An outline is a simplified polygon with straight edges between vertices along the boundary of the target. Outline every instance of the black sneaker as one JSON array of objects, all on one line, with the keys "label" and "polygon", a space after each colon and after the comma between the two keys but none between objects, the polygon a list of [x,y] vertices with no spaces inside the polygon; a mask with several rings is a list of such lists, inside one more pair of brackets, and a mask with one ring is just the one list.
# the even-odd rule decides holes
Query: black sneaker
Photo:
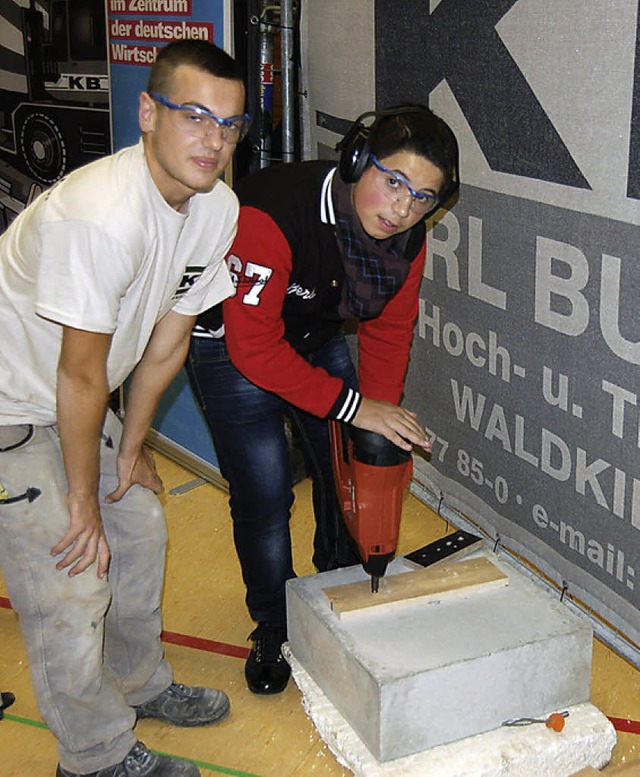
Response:
[{"label": "black sneaker", "polygon": [[208,688],[187,686],[179,683],[172,683],[168,688],[152,700],[140,705],[132,705],[138,719],[147,718],[155,718],[177,726],[190,727],[204,726],[215,723],[223,719],[228,714],[230,707],[229,699],[223,691]]},{"label": "black sneaker", "polygon": [[254,693],[264,695],[280,693],[285,689],[289,679],[291,670],[281,651],[281,645],[287,640],[286,628],[265,623],[259,623],[257,627],[249,637],[254,643],[245,664],[245,676],[249,689]]},{"label": "black sneaker", "polygon": [[58,765],[55,777],[200,777],[201,773],[197,766],[191,762],[156,754],[148,749],[142,742],[138,741],[130,751],[122,762],[89,774],[72,773]]}]

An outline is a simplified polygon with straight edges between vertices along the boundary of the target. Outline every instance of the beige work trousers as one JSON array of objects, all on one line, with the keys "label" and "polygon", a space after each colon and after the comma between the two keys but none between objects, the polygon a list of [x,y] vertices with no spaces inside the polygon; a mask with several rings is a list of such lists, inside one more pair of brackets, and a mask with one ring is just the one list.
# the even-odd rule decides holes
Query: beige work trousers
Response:
[{"label": "beige work trousers", "polygon": [[105,421],[101,446],[100,499],[104,529],[112,555],[107,580],[96,577],[97,562],[79,576],[69,577],[66,570],[57,571],[50,550],[68,531],[69,516],[66,504],[67,485],[56,427],[0,427],[0,479],[9,497],[0,503],[0,566],[14,610],[18,613],[41,717],[58,739],[60,766],[73,773],[93,772],[122,761],[137,739],[132,730],[136,716],[130,705],[142,703],[160,694],[172,681],[172,671],[162,655],[160,606],[167,534],[163,508],[154,493],[134,485],[120,502],[108,505],[103,498],[117,486],[116,460],[121,434],[121,423],[110,410]]}]

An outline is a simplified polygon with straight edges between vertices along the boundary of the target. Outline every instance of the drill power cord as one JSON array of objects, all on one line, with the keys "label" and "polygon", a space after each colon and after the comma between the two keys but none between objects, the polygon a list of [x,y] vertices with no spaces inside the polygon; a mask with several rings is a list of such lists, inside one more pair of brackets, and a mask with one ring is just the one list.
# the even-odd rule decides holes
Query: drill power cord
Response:
[{"label": "drill power cord", "polygon": [[[295,408],[288,408],[286,414],[294,426],[307,457],[307,466],[314,471],[307,473],[313,477],[317,485],[317,491],[320,503],[319,507],[320,517],[324,530],[320,533],[324,549],[329,559],[327,568],[337,568],[339,564],[338,538],[339,534],[339,520],[337,511],[329,512],[327,488],[333,485],[325,482],[315,451],[298,413]],[[336,540],[332,548],[329,545],[326,528],[329,523],[332,514],[331,524]]]},{"label": "drill power cord", "polygon": [[559,733],[564,729],[565,724],[565,720],[569,715],[568,711],[551,713],[547,718],[536,718],[526,717],[511,719],[502,723],[502,726],[509,727],[524,726],[536,723],[544,723],[546,727],[551,729]]}]

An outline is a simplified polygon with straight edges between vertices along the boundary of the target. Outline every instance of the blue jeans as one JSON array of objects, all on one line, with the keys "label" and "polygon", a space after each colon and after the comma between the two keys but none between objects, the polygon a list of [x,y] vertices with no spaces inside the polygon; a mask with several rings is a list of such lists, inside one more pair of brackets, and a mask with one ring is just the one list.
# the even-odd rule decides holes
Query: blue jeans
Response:
[{"label": "blue jeans", "polygon": [[[294,500],[289,449],[284,420],[286,416],[290,418],[294,436],[300,440],[307,469],[313,480],[313,501],[316,524],[313,563],[321,571],[358,562],[349,544],[337,499],[333,478],[327,421],[295,408],[277,395],[260,388],[245,378],[231,363],[224,340],[207,339],[193,337],[186,369],[197,400],[202,409],[211,433],[222,475],[229,483],[234,539],[247,591],[246,601],[251,617],[256,621],[282,625],[286,623],[285,582],[294,576],[289,526],[290,512]],[[305,358],[314,366],[322,367],[333,376],[341,377],[350,387],[357,388],[357,376],[344,335],[340,334]]]}]

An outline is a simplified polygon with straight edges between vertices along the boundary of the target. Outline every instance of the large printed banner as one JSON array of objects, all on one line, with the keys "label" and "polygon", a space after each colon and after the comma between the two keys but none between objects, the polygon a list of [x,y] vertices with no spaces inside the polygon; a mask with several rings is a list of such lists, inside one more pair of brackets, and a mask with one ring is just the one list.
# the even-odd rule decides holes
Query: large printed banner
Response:
[{"label": "large printed banner", "polygon": [[637,227],[468,187],[455,210],[434,226],[405,403],[417,409],[432,429],[433,453],[430,462],[416,466],[427,484],[468,516],[481,517],[508,546],[510,537],[530,559],[533,553],[538,566],[568,581],[572,593],[589,600],[595,596],[624,618],[627,634],[637,634],[640,575],[640,472],[638,468],[637,363],[629,338],[637,325],[636,310],[640,281],[628,240],[637,235]]},{"label": "large printed banner", "polygon": [[410,0],[402,15],[391,13],[388,3],[376,2],[376,84],[378,105],[406,99],[428,104],[452,124],[460,141],[462,189],[457,206],[433,225],[406,399],[431,428],[434,448],[430,461],[419,461],[416,470],[423,483],[538,566],[640,646],[640,318],[637,313],[640,296],[640,64],[638,60],[638,2],[618,0],[604,4],[562,0],[505,0],[489,3],[461,0],[426,3]]},{"label": "large printed banner", "polygon": [[[111,85],[113,138],[115,150],[137,142],[140,136],[138,121],[138,94],[146,88],[150,70],[160,48],[173,41],[188,39],[208,40],[227,50],[230,37],[230,0],[106,0]],[[218,478],[216,453],[204,421],[187,382],[186,374],[182,371],[163,399],[153,425],[155,442],[165,451],[187,464],[197,473],[214,480]]]},{"label": "large printed banner", "polygon": [[[455,208],[437,218],[429,234],[427,261],[405,399],[432,431],[433,454],[415,461],[415,476],[443,509],[464,516],[537,567],[612,626],[613,642],[640,666],[640,316],[640,53],[637,0],[610,0],[607,4],[577,0],[404,0],[401,12],[387,0],[328,0],[321,8],[307,4],[303,26],[313,54],[306,75],[308,129],[305,145],[309,156],[329,155],[339,135],[360,112],[410,101],[428,105],[452,125],[460,144],[461,193]],[[332,58],[318,58],[331,45]]]}]

